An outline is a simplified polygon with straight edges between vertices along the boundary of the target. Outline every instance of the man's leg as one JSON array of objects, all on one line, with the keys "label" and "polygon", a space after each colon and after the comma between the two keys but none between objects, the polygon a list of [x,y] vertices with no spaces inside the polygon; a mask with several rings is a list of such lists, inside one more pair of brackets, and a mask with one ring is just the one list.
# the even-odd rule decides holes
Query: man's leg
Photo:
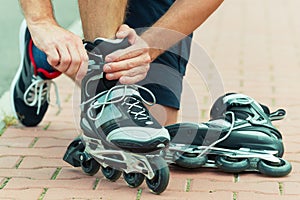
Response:
[{"label": "man's leg", "polygon": [[[83,30],[85,39],[89,41],[93,41],[96,37],[111,38],[115,38],[116,32],[121,24],[123,24],[125,17],[127,5],[127,0],[116,0],[112,1],[104,0],[78,0]],[[157,105],[149,108],[151,113],[158,121],[161,125],[165,125],[172,124],[177,122],[178,110],[167,106]]]},{"label": "man's leg", "polygon": [[163,126],[169,125],[177,123],[178,117],[178,115],[179,111],[177,109],[170,107],[157,104],[151,107],[148,107],[149,110],[155,119]]},{"label": "man's leg", "polygon": [[127,0],[112,0],[114,1],[108,0],[78,0],[79,7],[83,30],[85,39],[89,41],[93,41],[96,37],[111,38],[115,38],[115,35],[120,25],[123,24],[125,16],[127,4]]}]

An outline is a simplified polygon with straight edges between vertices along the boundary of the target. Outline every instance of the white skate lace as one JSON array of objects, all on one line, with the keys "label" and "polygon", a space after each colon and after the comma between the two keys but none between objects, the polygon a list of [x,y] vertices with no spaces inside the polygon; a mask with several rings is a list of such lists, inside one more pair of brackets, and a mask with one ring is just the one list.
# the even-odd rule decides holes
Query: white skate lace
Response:
[{"label": "white skate lace", "polygon": [[[145,108],[141,106],[139,106],[140,100],[134,97],[130,97],[126,96],[127,92],[127,90],[131,88],[132,89],[136,90],[137,89],[141,89],[145,91],[150,94],[150,95],[153,100],[152,102],[149,102],[140,96],[142,102],[150,106],[154,105],[156,103],[156,99],[153,93],[148,89],[142,86],[136,85],[118,85],[111,88],[111,89],[100,93],[95,96],[87,101],[84,102],[80,105],[82,106],[88,103],[92,102],[90,106],[87,111],[88,117],[93,120],[97,120],[102,116],[104,109],[106,105],[114,104],[123,101],[122,105],[126,105],[129,106],[127,112],[133,115],[134,115],[134,119],[139,120],[144,120],[148,118],[150,118],[149,117]],[[112,92],[117,89],[123,89],[123,92],[119,99],[113,100],[115,101],[110,101],[109,98]],[[101,107],[101,110],[99,114],[95,117],[92,116],[92,110],[96,109]],[[103,102],[101,102],[97,101],[97,99],[105,94],[105,97]],[[136,108],[140,111],[139,112],[133,111],[132,108]],[[126,100],[131,100],[130,102]]]},{"label": "white skate lace", "polygon": [[42,104],[45,98],[48,104],[49,103],[50,105],[50,93],[51,85],[54,85],[56,98],[56,103],[58,107],[58,108],[60,112],[61,107],[60,106],[60,101],[59,97],[58,88],[55,82],[51,80],[45,80],[39,77],[34,77],[33,76],[31,85],[28,87],[24,94],[23,99],[26,105],[30,106],[34,106],[37,105],[37,110],[36,114],[39,115]]},{"label": "white skate lace", "polygon": [[225,140],[229,137],[231,133],[234,128],[235,118],[235,114],[233,112],[229,111],[228,110],[225,114],[225,115],[230,114],[232,118],[232,122],[229,130],[228,131],[225,136],[218,140],[214,142],[208,146],[203,150],[199,156],[200,157],[201,157],[205,154],[213,147],[217,144]]}]

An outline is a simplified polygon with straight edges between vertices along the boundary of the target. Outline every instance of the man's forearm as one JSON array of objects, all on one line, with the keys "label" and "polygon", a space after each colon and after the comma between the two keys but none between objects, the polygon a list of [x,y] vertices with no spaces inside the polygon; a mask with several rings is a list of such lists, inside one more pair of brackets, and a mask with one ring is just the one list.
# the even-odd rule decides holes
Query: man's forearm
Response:
[{"label": "man's forearm", "polygon": [[28,24],[29,25],[39,23],[46,23],[44,22],[51,23],[56,23],[53,13],[53,10],[51,0],[19,0],[21,6],[24,14],[24,16]]},{"label": "man's forearm", "polygon": [[141,37],[149,44],[150,48],[154,48],[151,51],[151,56],[152,60],[154,59],[162,53],[167,49],[182,39],[186,36],[190,34],[204,22],[219,6],[224,0],[177,0],[167,12],[148,30]]}]

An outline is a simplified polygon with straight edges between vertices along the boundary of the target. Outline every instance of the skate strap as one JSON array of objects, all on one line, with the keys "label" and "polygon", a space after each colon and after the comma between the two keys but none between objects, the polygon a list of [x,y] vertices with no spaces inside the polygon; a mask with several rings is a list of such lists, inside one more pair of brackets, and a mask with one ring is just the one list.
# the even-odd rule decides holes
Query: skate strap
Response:
[{"label": "skate strap", "polygon": [[85,49],[87,50],[87,53],[89,57],[89,65],[98,64],[104,64],[105,62],[105,57],[111,53],[118,50],[124,49],[130,46],[130,44],[128,38],[120,39],[109,39],[101,38],[97,38],[93,41],[95,42],[83,41]]},{"label": "skate strap", "polygon": [[232,122],[230,124],[228,121],[219,119],[220,120],[214,120],[207,123],[199,123],[201,124],[193,123],[179,123],[171,125],[165,127],[168,131],[170,135],[171,139],[171,143],[176,144],[189,145],[197,147],[203,147],[200,157],[209,151],[211,148],[227,139],[230,135],[234,129],[235,121],[235,114],[229,110],[225,115],[230,115],[230,118],[232,118]]},{"label": "skate strap", "polygon": [[195,146],[207,146],[211,144],[219,139],[224,137],[227,132],[228,134],[228,132],[232,126],[233,123],[223,119],[216,119],[218,120],[214,120],[204,123],[194,123],[188,122],[172,124],[165,127],[168,131],[170,135],[172,144],[173,143],[180,144],[189,144]]}]

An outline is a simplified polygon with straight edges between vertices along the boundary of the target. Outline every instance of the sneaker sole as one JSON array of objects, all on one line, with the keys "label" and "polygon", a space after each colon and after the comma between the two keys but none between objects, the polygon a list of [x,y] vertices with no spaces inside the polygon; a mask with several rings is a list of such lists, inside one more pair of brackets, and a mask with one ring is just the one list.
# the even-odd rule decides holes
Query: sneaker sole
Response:
[{"label": "sneaker sole", "polygon": [[18,118],[15,107],[14,102],[14,93],[15,87],[20,77],[21,72],[22,72],[24,56],[24,50],[25,36],[27,25],[25,20],[24,19],[20,27],[19,38],[19,49],[21,57],[20,59],[20,63],[19,67],[11,84],[10,91],[10,101],[13,115],[17,120]]}]

